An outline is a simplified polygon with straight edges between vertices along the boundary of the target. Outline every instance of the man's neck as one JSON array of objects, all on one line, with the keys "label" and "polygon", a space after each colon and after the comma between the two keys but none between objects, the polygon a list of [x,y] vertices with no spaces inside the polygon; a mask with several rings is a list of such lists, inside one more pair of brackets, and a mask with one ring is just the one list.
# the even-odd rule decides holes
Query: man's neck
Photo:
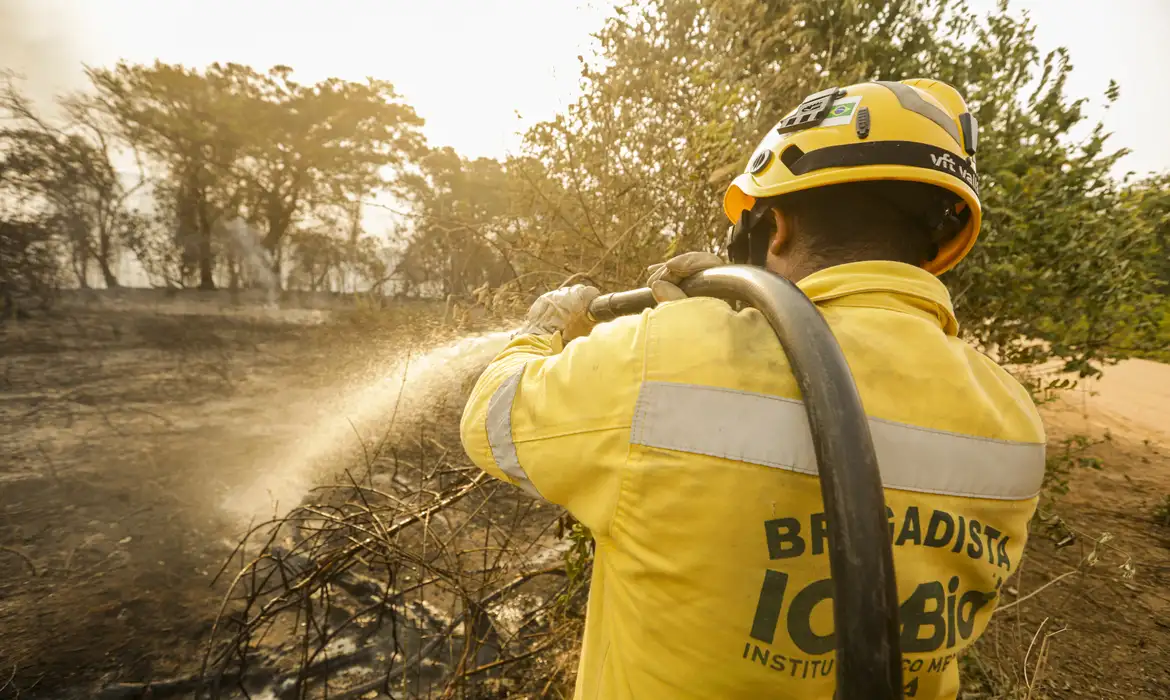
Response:
[{"label": "man's neck", "polygon": [[794,283],[799,282],[810,275],[828,268],[851,263],[874,261],[901,262],[888,257],[865,255],[857,256],[843,256],[829,260],[806,258],[797,261],[787,260],[781,261],[773,259],[768,262],[767,269],[780,275]]}]

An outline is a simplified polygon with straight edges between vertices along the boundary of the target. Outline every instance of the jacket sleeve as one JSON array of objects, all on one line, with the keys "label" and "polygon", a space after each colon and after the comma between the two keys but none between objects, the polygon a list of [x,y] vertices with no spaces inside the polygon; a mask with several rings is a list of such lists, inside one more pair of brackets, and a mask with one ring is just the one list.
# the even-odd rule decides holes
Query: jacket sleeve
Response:
[{"label": "jacket sleeve", "polygon": [[566,508],[597,535],[606,535],[616,506],[629,449],[630,428],[643,370],[644,325],[641,317],[629,317],[596,326],[590,335],[563,345],[560,335],[516,337],[487,367],[475,385],[461,419],[461,440],[472,462],[489,473]]}]

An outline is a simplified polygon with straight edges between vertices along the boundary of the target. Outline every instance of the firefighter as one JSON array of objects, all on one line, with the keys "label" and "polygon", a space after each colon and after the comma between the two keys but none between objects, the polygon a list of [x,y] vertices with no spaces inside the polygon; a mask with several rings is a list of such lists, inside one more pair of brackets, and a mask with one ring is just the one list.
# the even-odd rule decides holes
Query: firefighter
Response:
[{"label": "firefighter", "polygon": [[[826,523],[809,430],[796,382],[776,336],[760,313],[710,298],[686,298],[677,282],[724,260],[696,251],[651,268],[650,284],[660,305],[641,314],[592,327],[584,311],[598,291],[581,285],[548,293],[535,302],[521,331],[481,375],[465,409],[460,432],[466,451],[480,468],[568,511],[588,527],[597,544],[575,697],[581,699],[833,698],[835,666]],[[959,690],[958,658],[982,633],[1001,596],[1003,582],[1018,569],[1045,466],[1045,433],[1029,393],[1004,370],[960,338],[951,298],[937,277],[959,263],[975,243],[982,219],[975,165],[977,124],[958,91],[938,80],[865,83],[813,94],[769,131],[725,195],[723,209],[733,225],[725,251],[731,262],[762,266],[795,282],[822,312],[851,366],[871,427],[882,475],[898,585],[905,694],[916,698],[955,698]]]}]

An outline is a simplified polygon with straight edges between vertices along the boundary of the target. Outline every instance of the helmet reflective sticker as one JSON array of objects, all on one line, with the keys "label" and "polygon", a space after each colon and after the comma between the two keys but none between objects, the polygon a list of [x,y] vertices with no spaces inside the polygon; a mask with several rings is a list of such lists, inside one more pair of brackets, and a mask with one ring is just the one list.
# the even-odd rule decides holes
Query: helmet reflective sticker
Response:
[{"label": "helmet reflective sticker", "polygon": [[961,144],[961,136],[952,116],[922,98],[921,94],[913,87],[903,83],[886,81],[875,81],[875,83],[893,91],[902,107],[927,118],[934,122],[951,136],[956,144]]}]

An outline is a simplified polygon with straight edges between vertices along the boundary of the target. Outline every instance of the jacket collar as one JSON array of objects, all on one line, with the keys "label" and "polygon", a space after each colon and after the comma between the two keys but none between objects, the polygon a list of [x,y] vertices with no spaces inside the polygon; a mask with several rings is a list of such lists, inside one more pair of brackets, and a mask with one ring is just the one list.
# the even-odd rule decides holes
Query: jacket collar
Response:
[{"label": "jacket collar", "polygon": [[899,262],[885,261],[864,261],[833,266],[816,272],[801,280],[797,285],[813,302],[821,306],[830,305],[875,307],[919,316],[935,322],[949,336],[957,335],[959,327],[948,290],[937,277],[921,268]]}]

